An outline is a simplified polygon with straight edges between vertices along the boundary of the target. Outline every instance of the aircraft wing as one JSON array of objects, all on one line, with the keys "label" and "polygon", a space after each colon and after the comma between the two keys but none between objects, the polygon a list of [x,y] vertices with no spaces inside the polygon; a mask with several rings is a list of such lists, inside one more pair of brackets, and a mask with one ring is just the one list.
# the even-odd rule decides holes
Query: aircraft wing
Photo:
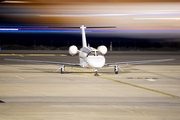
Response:
[{"label": "aircraft wing", "polygon": [[13,61],[26,62],[38,63],[51,64],[61,65],[68,66],[80,67],[80,64],[67,63],[57,62],[41,61],[29,60],[12,59],[3,59],[6,60]]},{"label": "aircraft wing", "polygon": [[141,64],[145,63],[158,62],[169,61],[174,60],[176,59],[163,59],[159,60],[152,60],[140,61],[136,61],[124,62],[110,63],[108,63],[104,65],[105,67],[108,66],[123,65],[134,64]]}]

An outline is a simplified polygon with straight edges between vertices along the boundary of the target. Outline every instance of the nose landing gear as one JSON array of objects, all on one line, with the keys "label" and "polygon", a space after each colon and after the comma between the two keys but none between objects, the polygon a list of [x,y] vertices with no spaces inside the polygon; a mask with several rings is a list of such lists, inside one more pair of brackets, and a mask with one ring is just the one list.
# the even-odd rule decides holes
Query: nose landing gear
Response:
[{"label": "nose landing gear", "polygon": [[95,73],[94,76],[99,76],[97,69],[95,69]]}]

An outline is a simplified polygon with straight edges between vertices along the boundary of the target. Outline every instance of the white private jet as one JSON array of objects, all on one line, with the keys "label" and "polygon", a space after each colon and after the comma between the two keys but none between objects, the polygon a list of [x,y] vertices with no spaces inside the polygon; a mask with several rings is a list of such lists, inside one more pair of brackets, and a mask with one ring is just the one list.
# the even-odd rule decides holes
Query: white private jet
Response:
[{"label": "white private jet", "polygon": [[106,46],[101,45],[96,49],[89,46],[87,46],[85,33],[85,29],[84,25],[81,25],[82,35],[82,47],[79,51],[78,48],[74,45],[70,46],[69,51],[69,52],[71,55],[75,55],[75,54],[79,53],[80,64],[66,63],[58,62],[40,61],[28,60],[10,59],[3,59],[6,60],[16,61],[27,62],[41,63],[50,64],[56,64],[61,66],[58,70],[61,68],[61,74],[63,74],[65,70],[65,66],[75,67],[92,68],[93,68],[95,72],[95,76],[98,76],[98,69],[102,68],[103,67],[114,66],[114,70],[115,74],[118,74],[118,69],[119,69],[124,72],[119,66],[119,65],[134,64],[147,63],[154,62],[158,62],[167,61],[176,60],[174,59],[167,59],[155,60],[137,61],[125,62],[109,63],[105,63],[105,59],[104,55],[107,53],[107,49]]}]

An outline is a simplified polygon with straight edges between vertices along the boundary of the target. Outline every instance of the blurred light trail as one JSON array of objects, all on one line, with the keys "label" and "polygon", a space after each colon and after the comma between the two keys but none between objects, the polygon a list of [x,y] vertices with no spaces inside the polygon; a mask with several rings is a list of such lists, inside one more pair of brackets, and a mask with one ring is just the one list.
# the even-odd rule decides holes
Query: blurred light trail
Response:
[{"label": "blurred light trail", "polygon": [[9,31],[10,29],[10,31],[14,30],[18,30],[18,29],[6,28],[0,28],[1,31]]},{"label": "blurred light trail", "polygon": [[11,26],[9,25],[5,26],[1,26],[0,24],[1,29],[4,28],[9,28],[7,29],[14,28],[48,28],[48,26]]},{"label": "blurred light trail", "polygon": [[95,16],[99,16],[97,17],[102,16],[127,16],[132,14],[63,14],[65,15],[61,14],[63,15],[38,15],[41,17],[82,17]]},{"label": "blurred light trail", "polygon": [[23,0],[19,1],[15,1],[7,0],[9,1],[6,0],[1,2],[4,3],[32,3],[28,1],[21,1]]},{"label": "blurred light trail", "polygon": [[[10,33],[8,32],[13,33],[13,32],[16,33],[79,33],[82,31],[78,30],[74,30],[70,29],[72,30],[68,30],[54,29],[44,29],[38,28],[40,29],[33,29],[27,28],[23,29],[21,28],[19,29],[0,29],[1,30],[0,33]],[[11,31],[13,30],[19,30],[17,31]],[[85,31],[88,32],[92,32],[90,31]]]},{"label": "blurred light trail", "polygon": [[132,18],[135,20],[180,20],[180,18]]},{"label": "blurred light trail", "polygon": [[[74,3],[70,4],[65,2],[64,4],[9,4],[1,4],[0,7],[1,8],[0,13],[0,23],[13,24],[38,24],[45,24],[45,26],[49,26],[52,23],[54,27],[59,26],[71,27],[72,26],[79,26],[83,24],[87,26],[105,26],[128,27],[132,27],[136,26],[143,27],[151,26],[160,27],[170,27],[179,25],[180,15],[180,3],[102,3],[97,4],[92,2],[91,4],[89,3],[85,4],[79,3]],[[24,25],[19,25],[22,26]]]},{"label": "blurred light trail", "polygon": [[[151,28],[109,28],[103,29],[105,28],[99,29],[92,29],[90,28],[86,30],[87,36],[106,37],[108,38],[113,37],[133,38],[137,38],[139,39],[143,38],[154,39],[164,38],[162,39],[173,38],[180,38],[180,27],[164,28],[153,28],[149,27]],[[15,29],[9,28],[10,29],[4,28],[0,28],[0,35],[3,34],[41,34],[51,34],[64,35],[66,34],[71,35],[69,34],[76,35],[81,35],[81,30],[77,29],[78,28],[74,29],[65,28],[67,29],[57,28],[13,28]]]},{"label": "blurred light trail", "polygon": [[[155,30],[153,29],[132,29],[122,28],[117,29],[113,28],[114,29],[90,29],[85,31],[88,33],[92,33],[92,34],[96,33],[100,34],[100,33],[104,34],[111,33],[119,33],[117,34],[126,33],[139,33],[137,34],[144,33],[180,33],[180,27],[179,29],[165,28]],[[0,32],[11,32],[11,30],[19,30],[16,32],[23,33],[79,33],[82,32],[78,29],[69,29],[53,28],[22,28],[16,29],[4,28],[0,28],[1,31]]]}]

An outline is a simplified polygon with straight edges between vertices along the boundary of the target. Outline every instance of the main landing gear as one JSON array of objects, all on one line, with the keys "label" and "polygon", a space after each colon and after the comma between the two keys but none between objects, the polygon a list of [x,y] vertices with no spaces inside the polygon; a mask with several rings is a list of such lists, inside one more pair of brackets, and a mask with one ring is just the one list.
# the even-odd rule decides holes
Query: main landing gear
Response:
[{"label": "main landing gear", "polygon": [[55,72],[58,72],[61,68],[61,74],[63,74],[65,70],[65,66],[63,64],[63,66],[58,68]]},{"label": "main landing gear", "polygon": [[116,66],[118,65],[114,66],[114,70],[115,74],[118,74],[118,66]]},{"label": "main landing gear", "polygon": [[61,69],[61,74],[63,74],[65,70],[65,66],[63,65]]},{"label": "main landing gear", "polygon": [[123,69],[121,69],[117,64],[115,67],[114,65],[114,70],[115,74],[118,74],[118,68],[123,72],[124,72]]},{"label": "main landing gear", "polygon": [[61,74],[63,74],[65,70],[65,66],[63,65],[62,67],[58,67],[60,68],[55,71],[56,72],[58,72],[61,68]]}]

